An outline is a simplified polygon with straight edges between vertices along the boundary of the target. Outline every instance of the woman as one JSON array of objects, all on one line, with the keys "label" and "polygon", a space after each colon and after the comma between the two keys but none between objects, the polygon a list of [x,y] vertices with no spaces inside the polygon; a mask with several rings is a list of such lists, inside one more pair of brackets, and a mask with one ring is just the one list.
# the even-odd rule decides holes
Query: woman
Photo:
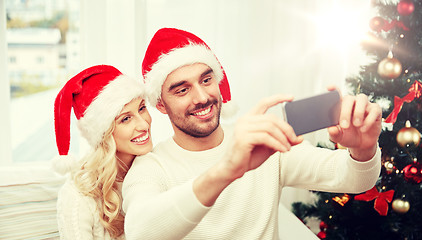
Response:
[{"label": "woman", "polygon": [[[86,69],[68,81],[58,94],[55,101],[55,124],[56,142],[60,156],[54,160],[54,166],[57,171],[63,173],[70,171],[70,177],[59,192],[57,205],[59,230],[61,239],[124,239],[123,229],[124,217],[122,213],[121,184],[135,157],[151,151],[152,145],[150,134],[151,117],[145,106],[143,82],[128,77],[112,66],[100,65]],[[77,163],[68,156],[70,141],[70,118],[72,107],[75,115],[78,120],[78,126],[81,133],[93,149]]]}]

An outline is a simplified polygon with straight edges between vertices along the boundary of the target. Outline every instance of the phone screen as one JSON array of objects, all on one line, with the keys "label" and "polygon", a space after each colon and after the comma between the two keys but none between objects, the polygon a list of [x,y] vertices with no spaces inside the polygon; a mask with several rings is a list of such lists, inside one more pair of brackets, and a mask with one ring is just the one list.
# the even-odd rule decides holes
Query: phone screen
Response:
[{"label": "phone screen", "polygon": [[286,102],[284,106],[284,113],[285,119],[293,128],[297,136],[332,126],[339,124],[339,119],[341,106],[340,99],[340,95],[338,91],[329,91],[329,92],[290,102]]}]

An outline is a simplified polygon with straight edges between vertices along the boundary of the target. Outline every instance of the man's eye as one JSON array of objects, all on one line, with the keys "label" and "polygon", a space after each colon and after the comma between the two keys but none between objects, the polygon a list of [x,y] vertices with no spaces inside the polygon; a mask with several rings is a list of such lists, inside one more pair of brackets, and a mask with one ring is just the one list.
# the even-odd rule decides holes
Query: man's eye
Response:
[{"label": "man's eye", "polygon": [[205,79],[204,78],[203,83],[207,84],[207,83],[211,82],[212,78],[210,77]]},{"label": "man's eye", "polygon": [[183,94],[187,92],[189,90],[187,88],[183,88],[181,89],[177,91],[176,90],[176,94]]}]

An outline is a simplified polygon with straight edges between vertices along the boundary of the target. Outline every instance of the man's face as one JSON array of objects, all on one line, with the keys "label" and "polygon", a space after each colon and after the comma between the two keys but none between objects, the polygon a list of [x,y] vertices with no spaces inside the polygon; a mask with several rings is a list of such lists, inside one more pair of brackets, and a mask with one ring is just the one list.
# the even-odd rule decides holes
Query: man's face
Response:
[{"label": "man's face", "polygon": [[211,68],[204,64],[200,63],[184,66],[177,69],[168,75],[162,87],[161,99],[157,106],[158,110],[169,115],[171,122],[177,129],[186,134],[195,137],[208,137],[219,125],[219,121],[222,103],[218,82]]}]

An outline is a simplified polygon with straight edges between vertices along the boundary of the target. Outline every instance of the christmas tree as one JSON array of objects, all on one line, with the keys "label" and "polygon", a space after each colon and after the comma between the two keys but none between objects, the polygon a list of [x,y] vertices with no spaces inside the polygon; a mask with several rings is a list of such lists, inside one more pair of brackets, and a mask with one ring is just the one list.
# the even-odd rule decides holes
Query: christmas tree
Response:
[{"label": "christmas tree", "polygon": [[358,76],[351,77],[345,80],[353,94],[363,93],[370,96],[371,101],[378,103],[383,108],[383,130],[379,139],[379,143],[382,153],[382,169],[379,179],[374,188],[366,192],[359,194],[315,192],[318,199],[313,203],[308,204],[297,202],[292,205],[294,213],[306,223],[310,219],[318,219],[320,223],[320,231],[317,235],[322,239],[422,239],[422,147],[420,143],[422,127],[421,117],[422,109],[422,1],[410,0],[398,1],[372,1],[373,6],[376,13],[369,23],[371,29],[366,40],[362,42],[362,46],[368,55],[373,61],[367,65],[362,66]]}]

